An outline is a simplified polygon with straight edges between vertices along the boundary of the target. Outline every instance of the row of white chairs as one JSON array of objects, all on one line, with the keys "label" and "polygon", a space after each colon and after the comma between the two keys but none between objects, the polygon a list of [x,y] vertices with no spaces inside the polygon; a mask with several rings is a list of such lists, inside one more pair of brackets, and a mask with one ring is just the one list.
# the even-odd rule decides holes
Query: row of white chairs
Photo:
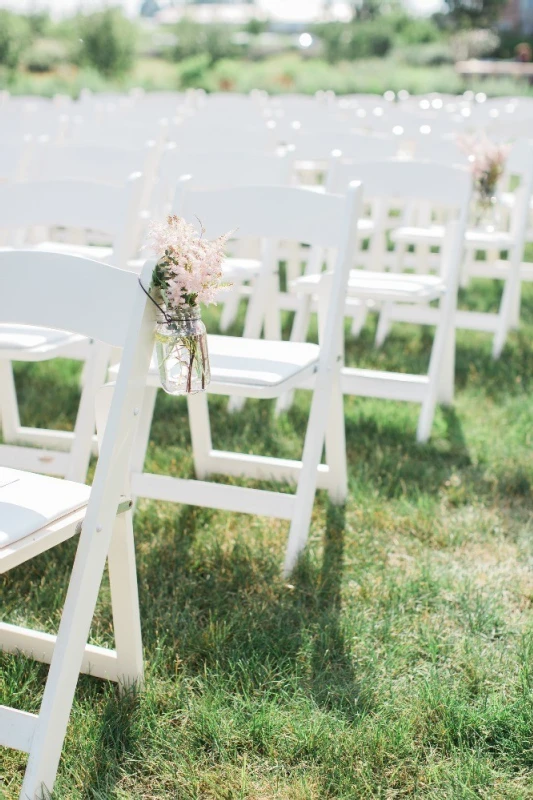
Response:
[{"label": "row of white chairs", "polygon": [[[352,262],[363,205],[362,185],[353,183],[345,196],[310,191],[297,187],[254,187],[196,192],[183,182],[176,202],[188,219],[200,203],[207,219],[224,229],[235,213],[247,235],[303,241],[320,248],[334,248],[337,254],[333,269],[313,280],[312,293],[319,297],[319,344],[210,337],[213,380],[210,389],[215,393],[274,398],[300,387],[313,392],[301,461],[294,462],[218,452],[211,447],[205,394],[189,397],[195,465],[203,480],[196,482],[145,474],[143,462],[156,388],[151,367],[155,315],[134,274],[68,254],[16,251],[0,251],[0,324],[5,328],[56,332],[59,337],[92,343],[91,363],[105,363],[112,348],[123,348],[114,391],[108,386],[93,394],[101,448],[92,487],[39,474],[54,471],[44,464],[36,472],[0,467],[0,562],[4,573],[78,533],[80,540],[57,636],[6,623],[0,625],[0,642],[5,652],[22,653],[51,664],[39,713],[31,714],[12,707],[0,707],[0,743],[30,754],[20,796],[32,800],[52,791],[78,675],[81,671],[127,684],[143,682],[142,651],[131,511],[132,499],[139,495],[274,516],[291,521],[284,570],[290,572],[306,542],[317,485],[326,488],[335,504],[346,499],[347,476],[342,397],[343,389],[342,350],[344,302],[352,280]],[[434,295],[442,307],[442,325],[438,327],[428,376],[431,390],[423,402],[426,422],[441,390],[446,394],[451,387],[439,386],[453,358],[445,323],[451,321],[466,218],[466,212],[450,227],[446,277]],[[86,644],[106,558],[109,564],[116,643],[115,651]],[[464,209],[471,186],[466,172],[438,166],[441,185],[431,184],[430,197]],[[211,472],[288,479],[297,484],[294,495],[211,483]],[[405,163],[391,164],[390,181],[403,181]],[[153,263],[147,262],[140,275],[144,286],[149,284]],[[416,186],[411,193],[428,197],[427,187]],[[309,294],[309,279],[300,281],[304,298]],[[320,463],[324,444],[327,463]],[[395,295],[402,287],[390,285]]]},{"label": "row of white chairs", "polygon": [[[160,153],[153,147],[126,150],[100,146],[87,147],[43,145],[38,157],[18,160],[8,147],[4,149],[5,174],[10,164],[15,171],[15,177],[28,176],[42,179],[69,176],[123,182],[134,164],[138,164],[144,177],[141,206],[144,217],[162,215],[168,207],[178,177],[188,169],[195,174],[200,186],[233,184],[241,182],[286,184],[290,179],[290,168],[294,160],[302,169],[307,165],[304,156],[315,154],[311,169],[325,163],[327,170],[331,164],[336,178],[329,179],[328,186],[335,191],[342,191],[347,182],[340,178],[339,161],[348,151],[336,151],[336,158],[322,163],[327,154],[329,144],[334,141],[345,146],[341,140],[330,139],[320,153],[320,137],[310,135],[308,143],[314,142],[298,162],[298,150],[281,157],[273,154],[243,153],[212,154],[197,152],[182,153],[178,146],[168,146]],[[519,261],[518,292],[521,279],[530,279],[531,269],[522,263],[524,238],[519,207],[513,215],[512,229],[491,235],[481,235],[475,230],[469,238],[471,255],[477,250],[491,248],[492,252],[511,251],[514,261]],[[354,156],[358,151],[360,160],[380,160],[394,153],[393,139],[354,136],[348,143]],[[511,173],[521,175],[521,202],[527,193],[530,158],[526,147],[515,148],[515,157],[510,158],[506,178],[508,184]],[[506,263],[497,257],[483,263],[469,258],[466,273],[497,279],[506,278]],[[494,332],[496,324],[499,341],[493,350],[498,356],[505,342],[506,328],[493,318],[477,316],[474,327]],[[461,160],[453,154],[459,150],[450,141],[439,157],[440,145],[432,139],[433,143],[433,148],[425,150],[432,160],[456,164]],[[429,230],[416,232],[420,249],[435,243],[435,230],[433,225]],[[129,236],[131,244],[130,260],[135,258],[142,230],[140,218],[136,233]],[[228,327],[235,315],[236,305],[233,298],[224,317],[224,328]],[[518,302],[514,300],[512,325],[517,325]],[[256,260],[246,266],[256,272],[259,264]],[[516,197],[507,194],[508,204],[514,205]],[[104,249],[99,256],[109,258],[109,252]],[[462,314],[458,320],[473,319]],[[378,249],[381,258],[385,255],[383,248]],[[242,265],[240,261],[236,266],[240,272]]]}]

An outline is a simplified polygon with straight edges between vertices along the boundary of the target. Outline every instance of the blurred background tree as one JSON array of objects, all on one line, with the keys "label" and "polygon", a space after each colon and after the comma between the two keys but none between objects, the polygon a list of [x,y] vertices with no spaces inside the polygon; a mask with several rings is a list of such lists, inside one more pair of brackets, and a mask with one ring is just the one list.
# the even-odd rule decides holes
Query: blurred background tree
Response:
[{"label": "blurred background tree", "polygon": [[456,28],[489,28],[495,25],[500,17],[507,0],[445,0],[449,11],[449,19]]},{"label": "blurred background tree", "polygon": [[108,8],[103,11],[79,17],[78,22],[80,45],[80,61],[95,68],[104,75],[108,77],[124,75],[133,65],[136,54],[136,26],[128,19],[122,13],[118,8]]},{"label": "blurred background tree", "polygon": [[31,28],[27,19],[0,8],[0,65],[4,66],[10,73],[16,70],[20,63],[24,52],[31,40]]}]

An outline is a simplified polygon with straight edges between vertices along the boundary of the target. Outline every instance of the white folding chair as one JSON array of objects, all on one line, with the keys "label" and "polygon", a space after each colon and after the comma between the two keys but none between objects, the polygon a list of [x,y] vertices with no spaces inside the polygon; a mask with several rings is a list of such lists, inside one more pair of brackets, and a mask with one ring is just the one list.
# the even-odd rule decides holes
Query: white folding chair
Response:
[{"label": "white folding chair", "polygon": [[[245,186],[286,186],[291,182],[293,161],[292,155],[286,152],[278,154],[249,151],[223,153],[215,150],[210,152],[184,151],[177,147],[175,142],[166,147],[161,161],[157,188],[158,200],[154,205],[160,209],[158,216],[162,217],[170,211],[176,195],[176,187],[185,175],[193,176],[195,189],[212,189]],[[220,325],[222,331],[226,331],[234,321],[238,312],[239,301],[256,279],[261,269],[260,242],[245,240],[237,229],[236,237],[228,246],[230,254],[223,264],[224,278],[233,288],[221,298],[223,304]],[[175,204],[174,212],[180,214],[180,209]]]},{"label": "white folding chair", "polygon": [[[292,239],[337,249],[338,255],[333,274],[325,276],[320,288],[323,312],[320,316],[320,345],[211,335],[209,342],[212,379],[207,391],[216,394],[272,399],[293,388],[312,386],[313,396],[301,461],[224,452],[212,449],[207,394],[188,397],[196,481],[143,473],[146,452],[159,379],[156,371],[152,371],[146,393],[133,463],[132,488],[136,496],[269,516],[291,521],[285,561],[285,573],[290,572],[306,542],[317,485],[327,489],[333,502],[344,502],[347,492],[347,481],[343,403],[339,381],[342,345],[342,311],[351,261],[357,235],[357,221],[361,204],[361,191],[358,185],[350,188],[346,197],[314,193],[297,187],[245,187],[207,192],[189,190],[182,201],[182,215],[187,218],[201,217],[211,237],[237,224],[244,234],[272,239]],[[291,494],[218,484],[207,480],[208,476],[220,473],[296,483],[296,494]],[[325,440],[327,464],[319,464]]]},{"label": "white folding chair", "polygon": [[[361,180],[365,188],[365,199],[384,201],[379,204],[380,216],[375,222],[375,232],[380,236],[390,223],[388,212],[414,202],[447,208],[457,220],[446,229],[445,244],[440,255],[440,269],[437,275],[396,274],[380,271],[378,263],[368,270],[351,270],[347,295],[376,307],[400,308],[403,320],[415,323],[437,325],[427,375],[413,375],[345,367],[342,371],[342,387],[345,394],[416,402],[422,406],[417,429],[417,440],[424,443],[429,437],[437,402],[451,403],[453,398],[455,345],[454,330],[459,272],[467,220],[471,186],[470,175],[466,169],[406,161],[390,161],[352,165],[338,161],[332,169],[330,184],[339,188],[347,185],[348,180]],[[320,275],[307,274],[296,284],[305,299],[296,313],[291,336],[292,341],[305,341],[307,333],[315,288],[319,283]],[[278,410],[286,409],[291,402],[290,394],[279,401]],[[427,323],[422,317],[428,308],[431,313],[431,321]],[[429,304],[438,299],[438,309],[431,308]]]},{"label": "white folding chair", "polygon": [[[22,654],[50,664],[39,713],[30,713],[8,706],[0,706],[0,745],[23,751],[29,756],[19,800],[39,800],[52,792],[79,673],[83,672],[127,684],[141,684],[143,676],[142,647],[137,590],[128,467],[145,378],[152,353],[154,324],[153,308],[142,291],[134,274],[74,256],[25,251],[0,253],[0,320],[2,324],[61,329],[104,342],[107,347],[124,348],[115,390],[107,386],[99,399],[101,447],[92,487],[18,470],[0,468],[0,572],[6,572],[79,533],[79,542],[57,636],[6,623],[0,623],[0,647],[5,653]],[[108,558],[116,649],[111,650],[86,644],[106,560]],[[152,265],[148,263],[142,275],[145,282],[150,280]]]},{"label": "white folding chair", "polygon": [[[2,322],[0,326],[0,418],[4,444],[0,446],[0,464],[68,477],[72,480],[83,481],[88,468],[93,442],[94,425],[93,400],[95,392],[105,379],[110,352],[83,337],[52,329],[32,328],[22,325],[9,325]],[[16,237],[20,229],[35,225],[64,225],[74,227],[85,226],[109,232],[116,249],[78,247],[52,242],[41,246],[44,251],[72,251],[76,254],[94,251],[101,257],[103,251],[112,254],[118,266],[125,266],[129,237],[138,212],[139,192],[137,181],[133,180],[125,186],[119,187],[87,182],[51,182],[0,184],[1,225]],[[31,428],[21,425],[11,361],[35,362],[48,360],[56,357],[77,359],[86,363],[80,403],[73,432]],[[74,271],[70,280],[77,281],[77,275]]]},{"label": "white folding chair", "polygon": [[[498,358],[503,350],[509,330],[519,326],[521,279],[533,279],[533,273],[522,261],[528,236],[528,224],[533,193],[533,146],[529,141],[521,140],[514,144],[508,158],[505,173],[501,183],[506,187],[512,182],[519,181],[513,192],[501,193],[503,212],[507,208],[510,212],[506,223],[500,228],[490,231],[474,227],[468,227],[465,237],[465,261],[463,267],[463,278],[479,277],[504,281],[504,289],[498,312],[493,313],[458,310],[455,316],[455,327],[493,333],[493,357]],[[392,234],[393,241],[401,245],[441,246],[445,235],[445,227],[437,223],[424,226],[411,225],[397,227]],[[388,308],[380,321],[378,344],[383,341],[387,333],[390,320],[402,315],[404,310],[396,308],[390,315]],[[476,260],[476,253],[483,250],[488,255],[485,261]],[[502,251],[509,253],[507,259],[498,258]]]},{"label": "white folding chair", "polygon": [[[141,246],[143,231],[142,221],[154,215],[151,203],[156,173],[161,153],[154,140],[150,140],[140,147],[99,144],[70,144],[54,145],[46,142],[37,144],[33,147],[32,155],[23,177],[29,181],[48,181],[69,180],[98,182],[122,186],[136,174],[140,185],[139,214],[135,230],[129,230],[129,254],[134,261]],[[84,230],[79,232],[79,244],[96,244],[102,240],[101,232]],[[79,252],[90,257],[99,257],[111,263],[113,256],[109,249],[98,255]]]}]

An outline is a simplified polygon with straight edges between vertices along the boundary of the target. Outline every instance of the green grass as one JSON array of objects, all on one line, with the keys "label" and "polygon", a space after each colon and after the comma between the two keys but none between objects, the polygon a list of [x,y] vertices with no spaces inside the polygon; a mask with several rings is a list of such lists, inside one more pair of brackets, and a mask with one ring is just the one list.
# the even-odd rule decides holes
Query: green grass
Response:
[{"label": "green grass", "polygon": [[[533,285],[525,286],[522,330],[512,335],[500,361],[492,362],[488,335],[459,332],[457,348],[457,396],[453,409],[439,409],[430,443],[415,445],[416,406],[353,398],[345,399],[351,490],[346,508],[333,508],[321,492],[316,501],[308,550],[290,584],[280,578],[287,523],[187,507],[141,502],[135,521],[147,677],[144,693],[120,698],[114,686],[86,676],[80,678],[56,787],[54,800],[156,798],[239,800],[323,800],[327,798],[430,798],[438,800],[533,798],[533,514]],[[11,572],[2,584],[3,618],[53,630],[58,621],[76,542],[69,542]],[[239,416],[228,416],[223,398],[212,399],[214,445],[297,457],[310,400],[302,392],[290,413],[275,421],[271,403],[250,402]],[[78,368],[67,362],[17,367],[24,422],[70,427],[76,407]],[[185,403],[159,394],[148,467],[190,477],[192,470]],[[426,366],[431,332],[398,324],[380,353],[372,349],[374,322],[370,320],[360,339],[348,346],[349,362],[412,370]],[[4,656],[0,661],[0,701],[37,711],[47,669],[26,659]],[[22,754],[0,751],[5,799],[17,798],[25,763]],[[112,643],[108,589],[105,580],[90,638],[94,643]],[[462,300],[481,308],[495,308],[500,289],[477,281]]]}]

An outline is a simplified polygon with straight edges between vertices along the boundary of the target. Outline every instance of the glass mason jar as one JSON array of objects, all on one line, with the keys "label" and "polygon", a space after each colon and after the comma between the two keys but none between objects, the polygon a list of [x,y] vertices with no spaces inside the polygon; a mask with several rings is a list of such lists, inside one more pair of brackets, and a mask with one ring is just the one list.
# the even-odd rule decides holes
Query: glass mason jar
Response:
[{"label": "glass mason jar", "polygon": [[499,203],[496,194],[489,197],[480,197],[477,199],[475,213],[475,223],[476,227],[488,233],[492,233],[500,228],[501,224]]},{"label": "glass mason jar", "polygon": [[201,319],[199,307],[185,307],[169,321],[158,321],[155,334],[156,354],[162,388],[171,395],[193,394],[205,390],[210,381],[210,369],[208,353],[206,328]]}]

